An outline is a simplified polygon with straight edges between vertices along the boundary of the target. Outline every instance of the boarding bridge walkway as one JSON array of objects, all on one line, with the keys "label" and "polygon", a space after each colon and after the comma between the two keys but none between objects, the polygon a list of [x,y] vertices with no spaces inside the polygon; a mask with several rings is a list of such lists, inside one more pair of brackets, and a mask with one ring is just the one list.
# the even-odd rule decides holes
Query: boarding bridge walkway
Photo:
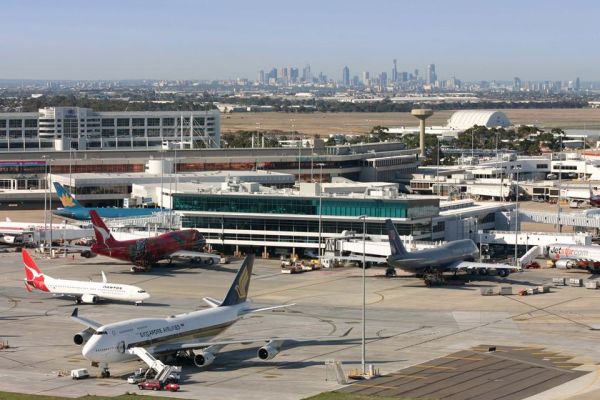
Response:
[{"label": "boarding bridge walkway", "polygon": [[[600,218],[595,215],[586,215],[582,213],[565,213],[560,213],[560,225],[600,229]],[[519,220],[522,222],[532,222],[557,225],[559,218],[557,211],[553,213],[547,212],[539,212],[519,210]]]},{"label": "boarding bridge walkway", "polygon": [[133,226],[138,227],[156,226],[166,228],[172,227],[178,229],[181,227],[181,217],[178,213],[166,211],[154,214],[149,216],[145,216],[121,218],[104,219],[106,224],[109,228],[120,228]]},{"label": "boarding bridge walkway", "polygon": [[127,350],[129,354],[134,354],[147,364],[149,368],[155,371],[156,375],[154,379],[158,380],[161,384],[165,383],[169,377],[178,367],[173,366],[164,364],[149,353],[145,348],[139,347],[134,347]]}]

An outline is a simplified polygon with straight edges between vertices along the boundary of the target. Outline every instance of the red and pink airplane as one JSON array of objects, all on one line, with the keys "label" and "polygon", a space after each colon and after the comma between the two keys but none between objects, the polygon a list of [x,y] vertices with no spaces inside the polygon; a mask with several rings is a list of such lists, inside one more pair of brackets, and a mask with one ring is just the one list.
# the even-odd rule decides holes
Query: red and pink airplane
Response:
[{"label": "red and pink airplane", "polygon": [[204,238],[198,231],[193,229],[181,230],[165,233],[155,237],[119,241],[115,239],[96,211],[91,210],[90,215],[95,233],[96,241],[91,247],[91,251],[87,254],[81,253],[85,257],[92,257],[98,254],[117,259],[134,263],[133,271],[147,271],[160,260],[167,260],[171,261],[175,259],[186,260],[194,262],[201,262],[207,265],[218,263],[220,258],[214,254],[202,252],[206,242]]}]

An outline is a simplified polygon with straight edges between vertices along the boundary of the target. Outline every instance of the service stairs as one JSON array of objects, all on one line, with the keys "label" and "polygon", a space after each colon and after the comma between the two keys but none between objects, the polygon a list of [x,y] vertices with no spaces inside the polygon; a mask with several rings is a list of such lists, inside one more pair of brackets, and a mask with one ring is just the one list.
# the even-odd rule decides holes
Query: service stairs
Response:
[{"label": "service stairs", "polygon": [[532,246],[519,260],[519,264],[522,268],[526,266],[535,260],[535,259],[543,254],[541,246]]},{"label": "service stairs", "polygon": [[156,374],[154,379],[158,380],[161,384],[165,384],[170,375],[174,372],[178,372],[179,368],[174,366],[164,364],[164,363],[157,359],[145,349],[140,347],[134,347],[130,349],[129,348],[128,352],[135,355],[145,362],[149,367],[149,369],[155,370]]}]

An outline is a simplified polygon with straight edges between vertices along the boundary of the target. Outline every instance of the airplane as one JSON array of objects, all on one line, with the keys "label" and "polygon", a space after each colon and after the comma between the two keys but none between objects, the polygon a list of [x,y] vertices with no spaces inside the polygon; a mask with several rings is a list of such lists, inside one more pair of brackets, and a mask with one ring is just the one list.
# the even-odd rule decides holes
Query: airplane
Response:
[{"label": "airplane", "polygon": [[149,270],[155,264],[161,260],[185,259],[197,262],[204,260],[205,264],[210,265],[220,262],[220,257],[214,254],[202,252],[206,240],[197,230],[191,229],[168,232],[154,237],[117,241],[113,236],[108,228],[95,210],[91,210],[90,214],[97,243],[92,244],[89,250],[82,251],[81,255],[86,258],[93,257],[98,254],[117,259],[130,262],[134,264],[132,271],[136,272]]},{"label": "airplane", "polygon": [[547,251],[548,258],[554,261],[555,267],[559,269],[583,269],[595,273],[600,272],[600,246],[586,246],[556,243],[548,246]]},{"label": "airplane", "polygon": [[25,287],[28,292],[32,292],[34,288],[39,290],[57,295],[75,297],[78,304],[85,303],[96,303],[101,299],[128,301],[133,301],[137,306],[150,297],[146,291],[138,287],[130,285],[111,283],[107,281],[106,275],[102,271],[102,282],[81,281],[57,279],[44,275],[27,251],[23,248],[22,255],[25,271]]},{"label": "airplane", "polygon": [[117,218],[138,217],[149,216],[162,211],[160,208],[112,208],[108,207],[104,208],[91,208],[83,207],[59,182],[54,182],[54,187],[63,207],[53,211],[54,214],[66,218],[78,220],[90,220],[90,211],[95,210],[102,218]]},{"label": "airplane", "polygon": [[[0,244],[33,246],[34,237],[32,232],[35,230],[40,231],[49,230],[49,224],[28,222],[14,222],[9,218],[7,217],[4,222],[0,222]],[[63,238],[65,234],[63,231],[68,231],[72,232],[68,236],[81,232],[82,237],[86,234],[86,230],[74,225],[69,225],[65,222],[60,224],[56,223],[52,225],[55,232],[54,238],[59,239]]]},{"label": "airplane", "polygon": [[433,249],[428,249],[411,252],[406,250],[392,221],[387,218],[386,225],[392,254],[387,258],[388,268],[386,272],[386,276],[395,276],[397,268],[414,273],[423,277],[427,286],[444,283],[443,272],[457,272],[462,270],[483,275],[488,275],[490,270],[495,270],[500,277],[507,277],[512,271],[521,269],[507,264],[497,264],[474,262],[476,256],[479,252],[477,247],[471,239],[466,239],[449,242]]},{"label": "airplane", "polygon": [[[164,318],[137,318],[104,325],[78,315],[78,308],[74,309],[71,318],[87,328],[76,334],[73,340],[78,344],[83,344],[82,355],[96,365],[100,366],[103,378],[110,376],[108,364],[138,358],[147,363],[150,368],[162,369],[165,365],[153,356],[166,357],[173,355],[184,354],[191,358],[197,367],[205,367],[211,364],[220,350],[226,345],[266,342],[256,353],[260,360],[270,360],[279,353],[284,342],[298,342],[312,340],[326,340],[332,337],[310,338],[287,338],[277,337],[231,340],[214,339],[246,315],[292,306],[292,304],[260,308],[255,308],[247,297],[253,268],[254,256],[249,254],[242,263],[225,297],[222,301],[211,298],[202,298],[211,308],[171,316]],[[157,369],[157,380],[161,373]],[[349,330],[340,337],[347,336]]]}]

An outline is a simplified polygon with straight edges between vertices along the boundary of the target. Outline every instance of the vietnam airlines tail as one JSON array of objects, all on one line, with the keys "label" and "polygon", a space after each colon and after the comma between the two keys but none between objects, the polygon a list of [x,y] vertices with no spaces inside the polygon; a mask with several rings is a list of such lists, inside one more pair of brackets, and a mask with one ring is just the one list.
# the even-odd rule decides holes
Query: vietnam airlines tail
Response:
[{"label": "vietnam airlines tail", "polygon": [[57,279],[46,275],[43,273],[25,249],[22,249],[22,256],[25,272],[25,287],[28,292],[32,292],[35,289],[45,292],[57,295],[74,297],[78,303],[96,303],[99,299],[103,299],[127,301],[132,301],[136,304],[140,304],[150,297],[146,291],[136,286],[112,283],[108,282],[105,274],[102,272],[102,282],[81,281]]},{"label": "vietnam airlines tail", "polygon": [[144,216],[149,216],[155,213],[160,212],[160,208],[88,208],[83,206],[73,197],[71,193],[67,190],[58,182],[54,182],[54,187],[63,207],[53,211],[54,214],[63,217],[78,220],[90,220],[90,211],[95,210],[102,218],[122,218]]}]

